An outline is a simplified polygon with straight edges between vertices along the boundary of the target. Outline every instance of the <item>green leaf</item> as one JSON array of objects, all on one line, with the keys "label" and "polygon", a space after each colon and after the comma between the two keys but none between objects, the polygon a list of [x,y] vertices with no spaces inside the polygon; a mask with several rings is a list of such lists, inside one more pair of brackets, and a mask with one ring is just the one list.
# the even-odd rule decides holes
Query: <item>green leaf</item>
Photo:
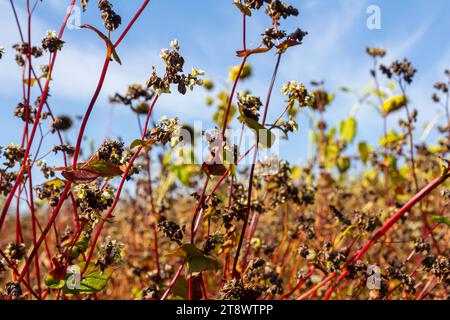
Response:
[{"label": "green leaf", "polygon": [[258,135],[258,140],[261,145],[266,148],[271,148],[276,139],[276,136],[270,131],[272,130],[267,129],[255,120],[251,118],[245,116],[241,110],[238,111],[240,111],[240,115],[239,120],[244,123]]},{"label": "green leaf", "polygon": [[139,146],[140,146],[144,147],[152,144],[156,142],[156,139],[140,140],[142,139],[136,139],[131,143],[130,148],[131,149],[133,149]]},{"label": "green leaf", "polygon": [[87,163],[82,169],[88,170],[93,172],[97,172],[100,176],[107,178],[109,178],[121,175],[123,172],[121,168],[117,165],[113,163],[100,160],[98,160]]},{"label": "green leaf", "polygon": [[[108,268],[103,272],[97,267],[96,267],[94,263],[90,263],[80,282],[79,288],[70,289],[65,286],[62,291],[66,294],[85,294],[87,295],[97,293],[105,288],[112,274],[113,270],[112,268]],[[84,266],[84,263],[80,263],[80,270],[83,270]]]},{"label": "green leaf", "polygon": [[395,96],[390,98],[384,102],[381,108],[384,114],[389,114],[398,110],[402,108],[407,105],[408,101],[406,97],[402,95],[400,96]]},{"label": "green leaf", "polygon": [[199,273],[205,271],[211,270],[213,271],[218,270],[220,266],[218,261],[214,258],[210,256],[204,254],[193,244],[186,243],[181,246],[174,251],[168,254],[170,256],[175,256],[184,257],[188,265],[188,273],[190,274],[195,273]]},{"label": "green leaf", "polygon": [[192,165],[188,164],[184,165],[180,164],[182,165],[171,165],[169,166],[169,170],[173,173],[182,184],[189,187],[192,187],[192,177],[200,173],[201,169],[199,165]]},{"label": "green leaf", "polygon": [[143,146],[145,145],[145,141],[144,140],[136,139],[131,143],[130,148],[131,149],[133,149],[139,146]]},{"label": "green leaf", "polygon": [[360,158],[363,163],[366,164],[369,159],[371,150],[370,149],[370,148],[366,142],[360,142],[358,145],[358,149]]},{"label": "green leaf", "polygon": [[[72,258],[76,258],[82,253],[85,251],[89,243],[89,238],[85,237],[83,237],[77,241],[74,245],[71,254]],[[70,244],[67,245],[70,246]]]},{"label": "green leaf", "polygon": [[173,289],[173,295],[174,297],[178,297],[184,300],[188,300],[188,283],[185,277],[184,276],[180,276],[175,283]]},{"label": "green leaf", "polygon": [[450,220],[447,218],[438,216],[434,215],[436,216],[432,216],[432,221],[438,223],[443,223],[447,225],[448,226],[450,226]]},{"label": "green leaf", "polygon": [[349,157],[339,157],[337,160],[337,166],[340,173],[345,173],[350,167],[351,162]]},{"label": "green leaf", "polygon": [[355,118],[351,117],[344,121],[341,121],[340,126],[340,135],[343,140],[349,143],[351,143],[354,139],[356,135],[357,123]]},{"label": "green leaf", "polygon": [[45,280],[45,284],[46,284],[48,288],[53,289],[59,289],[63,288],[65,284],[65,280],[61,279],[59,280],[50,275],[48,275]]}]

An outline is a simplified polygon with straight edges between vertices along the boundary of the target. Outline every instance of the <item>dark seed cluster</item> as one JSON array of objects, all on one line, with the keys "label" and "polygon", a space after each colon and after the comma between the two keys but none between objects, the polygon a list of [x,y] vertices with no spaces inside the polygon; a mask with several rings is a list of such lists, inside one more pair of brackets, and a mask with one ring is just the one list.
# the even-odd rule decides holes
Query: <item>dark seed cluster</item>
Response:
[{"label": "dark seed cluster", "polygon": [[55,117],[51,124],[51,132],[53,133],[57,131],[57,130],[61,131],[65,131],[71,128],[73,123],[72,119],[68,116],[64,115],[60,115],[60,116]]},{"label": "dark seed cluster", "polygon": [[26,253],[26,247],[24,243],[9,243],[6,249],[5,250],[5,254],[8,258],[10,260],[14,262],[18,262],[24,258]]},{"label": "dark seed cluster", "polygon": [[6,294],[11,297],[12,300],[18,300],[21,296],[23,292],[22,293],[22,289],[19,283],[17,282],[8,282],[6,285]]},{"label": "dark seed cluster", "polygon": [[76,196],[76,202],[77,206],[81,209],[81,218],[88,226],[92,227],[92,224],[96,223],[100,217],[99,214],[104,210],[108,208],[112,205],[114,198],[114,192],[112,187],[108,186],[105,189],[101,190],[97,184],[79,184],[74,187],[74,192]]},{"label": "dark seed cluster", "polygon": [[252,119],[258,122],[259,120],[259,110],[262,105],[262,103],[259,97],[254,96],[247,93],[243,93],[245,94],[238,95],[238,105],[239,109],[247,119],[248,118]]},{"label": "dark seed cluster", "polygon": [[287,19],[290,16],[298,16],[299,12],[298,9],[297,9],[290,5],[288,5],[282,1],[278,0],[272,0],[271,2],[265,10],[266,13],[274,20],[278,20],[281,18]]},{"label": "dark seed cluster", "polygon": [[11,190],[15,181],[17,178],[17,173],[15,172],[7,172],[3,169],[0,169],[0,173],[1,177],[0,182],[0,192],[5,196],[7,196]]},{"label": "dark seed cluster", "polygon": [[40,58],[43,54],[43,52],[41,48],[34,46],[30,48],[28,44],[29,43],[19,43],[12,46],[16,50],[16,54],[15,59],[18,65],[22,67],[25,65],[25,60],[28,53],[35,58]]},{"label": "dark seed cluster", "polygon": [[122,262],[122,253],[124,246],[123,244],[116,241],[108,237],[105,242],[101,245],[100,250],[98,254],[98,258],[95,265],[99,266],[102,272],[106,270],[108,267],[118,265]]},{"label": "dark seed cluster", "polygon": [[401,62],[397,60],[392,63],[388,68],[384,65],[380,65],[380,69],[382,73],[386,75],[388,78],[392,78],[393,75],[395,75],[401,80],[405,81],[406,83],[411,84],[413,80],[413,78],[417,71],[412,65],[408,59],[404,58],[402,62]]},{"label": "dark seed cluster", "polygon": [[63,152],[69,155],[71,155],[75,152],[74,147],[71,146],[66,144],[60,144],[62,145],[57,145],[53,146],[52,150],[55,154],[59,152]]},{"label": "dark seed cluster", "polygon": [[15,144],[10,144],[3,152],[3,157],[9,162],[5,162],[4,165],[9,168],[13,168],[16,164],[18,162],[22,161],[24,157],[25,153],[25,149],[20,146],[14,145]]},{"label": "dark seed cluster", "polygon": [[112,140],[105,140],[99,147],[97,151],[97,153],[99,160],[105,161],[105,162],[117,164],[117,165],[122,164],[124,153],[124,144],[122,141]]},{"label": "dark seed cluster", "polygon": [[50,51],[48,52],[53,53],[62,49],[64,42],[58,38],[56,32],[53,30],[49,30],[44,38],[43,37],[42,44],[42,48],[46,51]]},{"label": "dark seed cluster", "polygon": [[185,226],[180,227],[176,222],[167,220],[162,220],[158,225],[159,230],[164,233],[164,235],[170,239],[170,240],[175,242],[180,245],[182,244],[182,240],[184,236],[185,230]]},{"label": "dark seed cluster", "polygon": [[164,145],[165,144],[172,138],[174,133],[179,127],[178,122],[178,118],[170,119],[169,119],[165,116],[161,118],[159,123],[148,133],[149,138],[154,139],[160,143]]},{"label": "dark seed cluster", "polygon": [[150,107],[148,103],[154,96],[155,92],[151,89],[145,88],[140,84],[134,84],[129,86],[125,94],[123,95],[117,93],[112,97],[110,97],[110,103],[120,103],[124,105],[128,106],[135,112],[139,114],[147,114]]},{"label": "dark seed cluster", "polygon": [[60,195],[62,191],[62,186],[58,186],[57,184],[47,183],[35,187],[35,189],[38,199],[42,200],[46,199],[51,207],[53,207],[57,205],[59,201]]},{"label": "dark seed cluster", "polygon": [[121,16],[117,14],[116,13],[112,8],[112,3],[111,5],[110,1],[104,0],[99,0],[98,5],[98,7],[101,12],[101,17],[103,21],[105,28],[109,31],[113,31],[115,30],[121,25],[122,21]]},{"label": "dark seed cluster", "polygon": [[[27,115],[27,110],[26,112],[27,107],[26,103],[20,102],[19,103],[15,109],[14,114],[17,117],[24,121],[26,121]],[[28,107],[28,121],[29,123],[33,123],[34,122],[37,110],[30,105]]]},{"label": "dark seed cluster", "polygon": [[49,167],[45,161],[37,161],[37,165],[39,166],[40,170],[43,174],[46,179],[51,178],[55,176],[55,174],[54,170],[50,167]]}]

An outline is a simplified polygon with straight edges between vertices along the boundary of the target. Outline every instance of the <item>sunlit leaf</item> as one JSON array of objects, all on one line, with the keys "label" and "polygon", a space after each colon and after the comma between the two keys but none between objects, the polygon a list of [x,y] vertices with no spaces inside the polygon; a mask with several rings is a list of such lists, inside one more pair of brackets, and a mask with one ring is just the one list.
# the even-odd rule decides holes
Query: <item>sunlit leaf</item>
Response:
[{"label": "sunlit leaf", "polygon": [[[90,263],[86,271],[83,275],[81,279],[79,288],[75,288],[71,289],[66,286],[62,289],[65,294],[85,294],[87,295],[96,293],[103,290],[106,286],[112,274],[113,270],[112,268],[108,268],[102,272],[94,263]],[[80,263],[80,270],[83,270],[84,266],[84,263]]]},{"label": "sunlit leaf", "polygon": [[112,163],[100,160],[96,160],[98,161],[93,161],[86,164],[82,169],[87,170],[98,173],[101,177],[109,178],[121,175],[123,172],[119,165]]},{"label": "sunlit leaf", "polygon": [[346,120],[340,122],[340,135],[342,139],[343,140],[349,143],[351,143],[354,139],[356,135],[357,123],[355,118],[351,117]]},{"label": "sunlit leaf", "polygon": [[248,16],[251,16],[252,14],[248,6],[241,4],[238,0],[234,0],[233,4],[238,8],[241,12],[242,13]]},{"label": "sunlit leaf", "polygon": [[401,109],[402,108],[407,105],[408,101],[406,97],[402,95],[400,96],[395,96],[390,98],[384,102],[382,106],[382,110],[384,114],[389,114],[396,111]]}]

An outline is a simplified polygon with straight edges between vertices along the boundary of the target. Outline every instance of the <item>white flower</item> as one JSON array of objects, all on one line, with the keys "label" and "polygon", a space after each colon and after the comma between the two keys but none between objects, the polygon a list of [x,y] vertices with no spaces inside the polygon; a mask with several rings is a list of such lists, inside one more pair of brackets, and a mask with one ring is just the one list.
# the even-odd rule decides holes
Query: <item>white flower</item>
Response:
[{"label": "white flower", "polygon": [[163,48],[161,51],[160,55],[161,59],[166,59],[169,53],[169,50],[167,48]]},{"label": "white flower", "polygon": [[47,37],[56,38],[57,36],[56,31],[54,30],[48,30],[47,33]]},{"label": "white flower", "polygon": [[205,74],[204,70],[198,69],[194,69],[196,68],[192,67],[192,71],[191,73],[193,77],[200,76],[198,75],[203,75]]},{"label": "white flower", "polygon": [[165,122],[168,121],[168,117],[164,115],[164,117],[163,115],[160,119],[161,122]]},{"label": "white flower", "polygon": [[179,50],[180,47],[179,46],[178,40],[176,39],[175,39],[170,42],[170,46],[176,49],[177,50]]},{"label": "white flower", "polygon": [[112,194],[109,190],[105,190],[104,192],[103,190],[102,197],[107,200],[112,199],[113,195]]}]

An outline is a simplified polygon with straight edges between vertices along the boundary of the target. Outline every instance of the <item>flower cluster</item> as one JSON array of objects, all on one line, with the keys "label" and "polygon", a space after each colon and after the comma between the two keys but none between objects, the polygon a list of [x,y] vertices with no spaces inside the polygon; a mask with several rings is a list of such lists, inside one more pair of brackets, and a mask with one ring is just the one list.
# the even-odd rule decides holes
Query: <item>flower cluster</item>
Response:
[{"label": "flower cluster", "polygon": [[268,196],[267,198],[270,204],[270,207],[274,208],[290,200],[299,205],[302,203],[302,199],[299,197],[300,191],[291,178],[291,169],[289,163],[283,160],[269,158],[262,161],[258,162],[255,169],[255,174],[263,176],[263,181],[264,181]]},{"label": "flower cluster", "polygon": [[60,116],[55,117],[51,124],[51,132],[53,133],[57,131],[65,131],[71,128],[71,127],[73,123],[72,119],[68,116],[64,115],[60,115]]},{"label": "flower cluster", "polygon": [[386,50],[384,49],[374,47],[370,48],[368,46],[366,49],[366,53],[372,57],[374,58],[378,57],[383,58],[386,54]]},{"label": "flower cluster", "polygon": [[57,145],[53,146],[52,151],[56,154],[58,152],[63,152],[69,155],[73,154],[75,150],[74,151],[74,147],[71,146],[66,144],[60,144],[62,145]]},{"label": "flower cluster", "polygon": [[57,36],[56,32],[53,30],[49,30],[44,38],[43,37],[42,44],[42,48],[46,51],[50,51],[48,52],[53,53],[57,51],[62,49],[64,43],[65,42],[60,39]]},{"label": "flower cluster", "polygon": [[22,289],[19,283],[17,282],[10,282],[6,283],[6,294],[11,297],[12,300],[18,300],[21,296],[23,292],[22,293]]},{"label": "flower cluster", "polygon": [[98,254],[98,258],[95,265],[99,266],[102,272],[106,270],[109,266],[113,266],[121,264],[122,260],[122,252],[125,244],[120,243],[115,240],[113,240],[108,236],[104,243],[100,246],[100,250]]},{"label": "flower cluster", "polygon": [[3,152],[3,157],[7,159],[9,161],[3,164],[9,168],[13,168],[16,164],[16,163],[21,161],[24,157],[25,153],[25,149],[20,146],[12,144],[10,144]]},{"label": "flower cluster", "polygon": [[402,286],[405,288],[406,292],[413,293],[415,293],[416,289],[415,288],[415,282],[413,278],[409,275],[406,273],[406,269],[402,266],[398,266],[394,265],[389,265],[387,268],[387,273],[386,275],[388,279],[395,280],[400,280]]},{"label": "flower cluster", "polygon": [[304,85],[293,80],[282,86],[281,92],[288,97],[288,103],[290,107],[294,107],[295,103],[297,103],[299,107],[310,106],[312,105],[314,100],[314,96],[308,93],[308,91]]},{"label": "flower cluster", "polygon": [[99,217],[99,213],[111,206],[113,202],[114,198],[114,191],[112,187],[108,186],[103,189],[103,190],[99,188],[97,184],[79,184],[74,187],[74,192],[76,196],[76,202],[77,206],[81,209],[82,213],[82,219],[86,222],[95,223]]},{"label": "flower cluster", "polygon": [[180,227],[176,222],[167,220],[163,220],[159,222],[158,226],[159,230],[163,232],[167,238],[168,237],[171,241],[175,242],[181,246],[185,231],[185,226]]},{"label": "flower cluster", "polygon": [[99,160],[119,165],[124,163],[124,144],[122,141],[110,140],[106,140],[101,144],[97,150],[97,153]]},{"label": "flower cluster", "polygon": [[220,300],[256,300],[261,296],[262,292],[259,286],[254,285],[253,283],[245,284],[242,279],[237,279],[233,278],[233,279],[227,281],[220,290]]},{"label": "flower cluster", "polygon": [[436,257],[431,255],[425,258],[422,262],[423,269],[427,271],[430,271],[439,278],[439,279],[447,288],[450,284],[450,258],[448,257],[440,256]]},{"label": "flower cluster", "polygon": [[270,28],[266,28],[263,34],[262,42],[266,47],[271,48],[275,45],[274,41],[280,41],[286,37],[286,31],[277,29],[278,28],[272,27]]},{"label": "flower cluster", "polygon": [[263,259],[259,258],[254,260],[251,260],[241,279],[233,279],[226,282],[220,291],[220,298],[223,300],[256,300],[264,293],[273,295],[283,293],[282,280],[279,274],[275,271],[273,266],[268,265]]},{"label": "flower cluster", "polygon": [[203,85],[202,80],[198,77],[204,75],[204,71],[193,68],[191,73],[187,74],[183,74],[184,58],[179,54],[180,48],[177,40],[173,40],[169,45],[174,49],[162,49],[160,56],[165,61],[166,70],[164,75],[162,78],[157,75],[156,71],[156,67],[152,66],[152,75],[147,82],[147,88],[152,87],[158,94],[165,93],[171,93],[170,88],[171,84],[176,84],[179,92],[184,95],[188,89],[192,91],[195,85]]},{"label": "flower cluster", "polygon": [[287,19],[290,16],[298,16],[299,12],[298,9],[297,9],[290,5],[285,4],[283,1],[277,0],[272,0],[268,6],[265,10],[265,11],[274,21],[278,20],[281,18]]},{"label": "flower cluster", "polygon": [[153,90],[149,90],[148,88],[144,88],[141,84],[134,84],[129,86],[125,94],[123,95],[117,93],[112,97],[110,97],[110,103],[120,103],[130,107],[133,111],[139,114],[148,114],[149,106],[148,102],[154,97],[155,93]]},{"label": "flower cluster", "polygon": [[208,254],[212,251],[214,251],[217,246],[224,243],[225,239],[224,235],[220,233],[217,232],[213,234],[206,237],[205,241],[202,248],[203,253]]},{"label": "flower cluster", "polygon": [[17,178],[17,173],[15,172],[6,172],[5,170],[1,169],[0,170],[0,177],[1,175],[0,184],[0,193],[6,196],[8,195],[11,190],[13,186],[13,184]]},{"label": "flower cluster", "polygon": [[270,0],[244,0],[245,5],[251,9],[259,10],[264,4],[265,3],[270,3]]},{"label": "flower cluster", "polygon": [[18,262],[24,258],[26,254],[26,245],[23,243],[9,243],[6,249],[5,250],[5,254],[7,258],[13,262]]},{"label": "flower cluster", "polygon": [[417,71],[412,65],[409,61],[408,59],[404,58],[402,62],[396,61],[394,61],[388,68],[384,65],[380,65],[380,69],[388,78],[392,78],[393,75],[396,75],[400,80],[403,79],[406,83],[411,84],[414,76]]},{"label": "flower cluster", "polygon": [[99,0],[98,5],[99,10],[100,9],[101,13],[101,17],[104,23],[105,28],[109,31],[113,31],[115,30],[121,25],[122,21],[121,16],[117,14],[116,13],[112,8],[112,4],[109,1],[105,0]]},{"label": "flower cluster", "polygon": [[[252,74],[252,68],[250,64],[247,63],[246,62],[242,68],[241,73],[239,79],[242,80],[249,78]],[[235,66],[231,67],[229,74],[229,79],[233,81],[235,81],[238,75],[241,68],[238,64],[237,66]],[[228,95],[225,96],[228,97]]]},{"label": "flower cluster", "polygon": [[173,119],[168,119],[167,117],[163,116],[160,120],[160,122],[151,130],[148,133],[149,138],[154,139],[160,143],[164,145],[165,144],[171,139],[175,131],[179,129],[178,121],[179,122],[177,117]]},{"label": "flower cluster", "polygon": [[38,198],[41,200],[47,199],[50,206],[53,207],[57,205],[59,201],[59,199],[62,189],[63,186],[61,186],[56,183],[45,183],[43,184],[35,187],[35,190]]},{"label": "flower cluster", "polygon": [[[447,82],[438,82],[434,84],[434,90],[435,88],[438,92],[447,97],[447,102],[448,100],[449,95],[450,79],[450,70],[446,70],[445,69],[444,74],[447,78]],[[433,93],[432,97],[433,101],[437,103],[441,102],[441,99],[437,93]]]},{"label": "flower cluster", "polygon": [[25,65],[25,58],[28,53],[32,56],[36,58],[42,57],[43,53],[43,52],[41,48],[34,46],[30,48],[28,44],[28,43],[23,42],[25,43],[20,43],[13,45],[13,49],[17,50],[16,51],[16,54],[15,59],[18,65],[22,67]]},{"label": "flower cluster", "polygon": [[50,178],[55,176],[55,174],[54,170],[50,167],[49,167],[45,161],[37,161],[37,163],[36,163],[40,168],[40,170],[43,174],[46,179]]},{"label": "flower cluster", "polygon": [[[14,115],[24,121],[26,121],[26,116],[27,118],[26,112],[27,106],[25,103],[21,102],[20,101],[15,109],[14,114]],[[34,122],[37,110],[30,105],[28,107],[28,121],[29,123],[33,123]]]},{"label": "flower cluster", "polygon": [[249,94],[246,91],[246,93],[239,95],[238,96],[238,105],[239,109],[243,115],[247,118],[254,119],[252,120],[259,121],[259,110],[262,105],[260,98]]}]

